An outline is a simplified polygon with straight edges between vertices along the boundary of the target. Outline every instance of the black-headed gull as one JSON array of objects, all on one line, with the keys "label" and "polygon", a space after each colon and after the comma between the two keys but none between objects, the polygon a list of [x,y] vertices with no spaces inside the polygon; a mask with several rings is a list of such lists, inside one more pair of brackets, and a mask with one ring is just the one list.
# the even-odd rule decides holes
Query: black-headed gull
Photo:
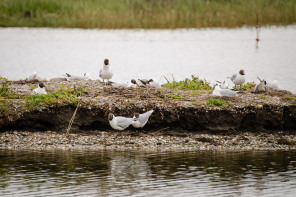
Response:
[{"label": "black-headed gull", "polygon": [[244,70],[240,70],[238,74],[233,74],[231,78],[230,77],[231,81],[236,85],[234,86],[239,85],[240,85],[244,84],[246,79],[245,80],[245,75]]},{"label": "black-headed gull", "polygon": [[105,58],[103,67],[104,68],[100,69],[99,73],[99,77],[103,79],[103,83],[105,79],[109,81],[112,78],[113,74],[111,69],[110,68],[109,60],[107,58],[106,60]]},{"label": "black-headed gull", "polygon": [[258,78],[260,82],[258,85],[257,83],[254,89],[256,91],[266,91],[266,81],[263,79],[262,81],[258,76],[257,78]]},{"label": "black-headed gull", "polygon": [[144,127],[152,113],[153,113],[153,110],[149,110],[151,111],[148,111],[142,114],[136,113],[134,114],[133,119],[134,123],[133,121],[132,126],[136,128],[140,128]]},{"label": "black-headed gull", "polygon": [[35,95],[43,95],[48,93],[46,91],[43,83],[39,83],[37,87],[38,88],[33,89],[32,94]]},{"label": "black-headed gull", "polygon": [[73,75],[66,73],[67,79],[69,81],[82,80],[86,80],[90,79],[90,74],[89,73],[85,73],[83,76],[79,76]]},{"label": "black-headed gull", "polygon": [[229,89],[222,89],[218,86],[216,85],[212,93],[213,96],[234,96],[237,92],[237,91]]},{"label": "black-headed gull", "polygon": [[160,88],[161,88],[159,84],[160,83],[158,83],[152,79],[150,79],[148,85],[149,86],[157,89]]},{"label": "black-headed gull", "polygon": [[127,128],[127,127],[133,123],[133,118],[128,118],[120,116],[115,117],[112,113],[109,113],[108,118],[110,125],[113,129],[118,130],[123,130]]}]

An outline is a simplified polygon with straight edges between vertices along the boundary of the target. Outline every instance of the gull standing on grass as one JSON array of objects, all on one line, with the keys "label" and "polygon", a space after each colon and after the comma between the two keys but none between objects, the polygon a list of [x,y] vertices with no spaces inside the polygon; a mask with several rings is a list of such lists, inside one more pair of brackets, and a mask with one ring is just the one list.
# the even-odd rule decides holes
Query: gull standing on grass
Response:
[{"label": "gull standing on grass", "polygon": [[245,79],[246,81],[244,74],[245,76],[244,70],[240,70],[238,74],[233,74],[231,78],[230,78],[233,83],[235,84],[235,89],[237,85],[241,85],[245,83]]},{"label": "gull standing on grass", "polygon": [[142,114],[136,113],[135,113],[133,117],[133,121],[132,126],[136,128],[140,128],[144,127],[146,123],[147,123],[150,116],[153,112],[153,110],[149,110],[151,111],[148,111]]},{"label": "gull standing on grass", "polygon": [[99,77],[103,79],[103,83],[105,79],[109,81],[112,78],[113,74],[111,69],[110,68],[109,60],[107,58],[106,60],[105,58],[103,67],[101,70],[100,68]]},{"label": "gull standing on grass", "polygon": [[33,89],[32,94],[35,95],[45,95],[48,93],[46,91],[43,83],[39,83],[37,87],[38,88]]},{"label": "gull standing on grass", "polygon": [[133,123],[133,118],[128,118],[120,116],[115,117],[112,113],[109,113],[108,118],[110,125],[113,129],[122,131],[123,130],[127,128],[128,127]]}]

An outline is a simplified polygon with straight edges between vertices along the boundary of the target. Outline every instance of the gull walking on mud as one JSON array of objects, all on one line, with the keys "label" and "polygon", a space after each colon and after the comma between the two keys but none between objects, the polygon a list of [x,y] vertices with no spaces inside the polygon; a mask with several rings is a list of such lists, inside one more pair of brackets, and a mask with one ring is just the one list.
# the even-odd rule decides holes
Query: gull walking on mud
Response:
[{"label": "gull walking on mud", "polygon": [[144,127],[146,123],[147,123],[149,118],[153,112],[153,110],[149,110],[151,111],[148,111],[142,114],[136,113],[135,113],[133,117],[133,121],[132,126],[136,128],[140,128]]},{"label": "gull walking on mud", "polygon": [[112,78],[113,74],[111,69],[110,68],[109,60],[107,58],[106,60],[105,58],[103,67],[101,70],[100,68],[99,77],[103,79],[103,83],[105,79],[109,81]]},{"label": "gull walking on mud", "polygon": [[44,95],[48,93],[46,91],[43,83],[39,83],[37,87],[38,88],[33,89],[32,94],[35,95]]},{"label": "gull walking on mud", "polygon": [[244,84],[246,79],[245,80],[245,75],[244,70],[240,70],[238,74],[233,74],[231,78],[230,77],[231,81],[235,84],[235,88],[237,85],[241,85]]},{"label": "gull walking on mud", "polygon": [[133,123],[133,118],[128,118],[120,116],[115,117],[112,113],[109,113],[108,118],[110,125],[113,129],[122,131],[123,130],[127,128],[128,127]]}]

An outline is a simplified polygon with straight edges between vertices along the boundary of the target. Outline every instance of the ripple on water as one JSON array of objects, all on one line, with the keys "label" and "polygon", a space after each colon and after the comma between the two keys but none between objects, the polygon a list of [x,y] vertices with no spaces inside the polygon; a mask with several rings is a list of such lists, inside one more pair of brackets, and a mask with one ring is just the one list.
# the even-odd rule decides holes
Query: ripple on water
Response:
[{"label": "ripple on water", "polygon": [[261,151],[227,152],[211,151],[157,152],[149,153],[145,152],[87,151],[58,151],[54,153],[45,151],[14,151],[0,150],[1,161],[0,166],[0,188],[0,196],[197,196],[259,196],[284,196],[292,196],[296,191],[296,151]]}]

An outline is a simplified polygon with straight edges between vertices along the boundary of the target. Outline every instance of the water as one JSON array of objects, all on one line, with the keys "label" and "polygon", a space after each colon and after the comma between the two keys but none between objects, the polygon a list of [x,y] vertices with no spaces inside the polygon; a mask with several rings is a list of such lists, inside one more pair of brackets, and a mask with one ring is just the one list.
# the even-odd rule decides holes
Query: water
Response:
[{"label": "water", "polygon": [[10,150],[0,150],[0,196],[101,196],[226,196],[295,196],[296,188],[296,151],[248,151],[242,152],[204,151],[182,152],[127,152],[105,151],[76,151],[72,150],[38,151]]},{"label": "water", "polygon": [[0,75],[12,80],[25,79],[31,72],[36,71],[48,79],[61,76],[66,73],[81,75],[87,72],[91,73],[93,79],[98,79],[98,73],[105,58],[109,58],[114,72],[113,81],[128,81],[132,78],[153,78],[158,81],[165,82],[163,75],[171,80],[173,75],[176,80],[181,80],[193,74],[205,78],[212,83],[216,80],[222,81],[243,67],[247,76],[247,81],[253,81],[258,82],[257,76],[268,81],[278,80],[281,88],[289,90],[296,93],[295,78],[296,72],[295,57],[296,45],[296,25],[286,27],[271,27],[261,28],[259,47],[256,47],[256,28],[222,29],[188,29],[166,30],[98,30],[65,29],[29,28],[0,28]]}]

